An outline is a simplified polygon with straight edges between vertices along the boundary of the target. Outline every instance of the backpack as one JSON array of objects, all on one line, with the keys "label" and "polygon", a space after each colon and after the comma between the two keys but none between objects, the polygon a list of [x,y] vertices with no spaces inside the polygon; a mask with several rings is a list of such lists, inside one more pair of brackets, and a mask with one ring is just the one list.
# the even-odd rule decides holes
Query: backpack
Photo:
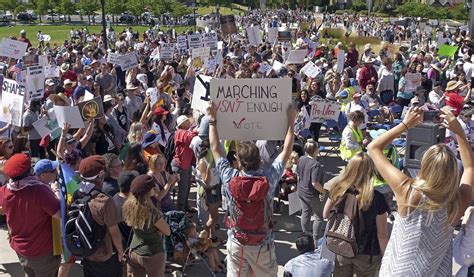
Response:
[{"label": "backpack", "polygon": [[93,218],[88,203],[94,198],[101,193],[99,190],[94,189],[83,197],[76,200],[71,204],[67,217],[67,221],[65,225],[65,241],[67,249],[71,252],[72,255],[82,257],[87,257],[95,253],[105,236],[106,232],[106,226],[98,224]]},{"label": "backpack", "polygon": [[363,234],[362,226],[364,226],[361,211],[360,213],[357,198],[357,193],[355,190],[349,189],[336,203],[332,211],[327,224],[326,242],[328,249],[334,253],[345,257],[352,258],[356,256],[358,252],[357,238],[359,234]]},{"label": "backpack", "polygon": [[175,132],[173,132],[168,138],[165,148],[164,153],[165,158],[166,156],[167,162],[167,169],[170,174],[173,173],[171,167],[171,163],[174,157],[175,153]]},{"label": "backpack", "polygon": [[232,229],[235,238],[243,245],[260,245],[263,240],[270,234],[272,227],[272,213],[271,204],[267,197],[269,190],[269,184],[266,177],[259,177],[237,176],[231,179],[229,186],[232,204],[229,207],[229,216],[227,220],[227,227]]}]

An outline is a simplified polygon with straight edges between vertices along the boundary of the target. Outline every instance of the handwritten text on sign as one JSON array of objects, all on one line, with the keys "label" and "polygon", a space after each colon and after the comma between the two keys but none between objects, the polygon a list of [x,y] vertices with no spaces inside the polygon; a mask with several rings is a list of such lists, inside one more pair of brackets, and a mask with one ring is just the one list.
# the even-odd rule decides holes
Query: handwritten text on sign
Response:
[{"label": "handwritten text on sign", "polygon": [[310,116],[311,118],[311,122],[323,123],[327,120],[333,120],[337,121],[338,120],[341,108],[341,104],[337,103],[337,102],[320,98],[315,98],[310,101],[311,107],[311,112]]},{"label": "handwritten text on sign", "polygon": [[258,140],[256,139],[269,140],[282,140],[287,130],[287,109],[291,101],[291,82],[286,79],[270,79],[266,80],[246,79],[211,79],[211,98],[218,107],[218,118],[217,125],[222,139]]}]

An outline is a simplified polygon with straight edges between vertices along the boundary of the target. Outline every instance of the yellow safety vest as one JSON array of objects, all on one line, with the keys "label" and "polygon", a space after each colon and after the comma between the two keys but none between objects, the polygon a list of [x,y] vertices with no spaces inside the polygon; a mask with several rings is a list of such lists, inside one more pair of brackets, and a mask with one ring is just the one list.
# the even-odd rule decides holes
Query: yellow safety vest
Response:
[{"label": "yellow safety vest", "polygon": [[[348,149],[345,144],[344,140],[341,140],[340,149],[341,158],[345,161],[349,161],[354,155],[361,151],[362,151],[362,147],[360,146],[356,149]],[[360,128],[358,128],[355,130],[348,126],[345,128],[350,128],[352,133],[352,137],[355,138],[358,144],[361,145],[363,140],[363,136],[362,132]]]}]

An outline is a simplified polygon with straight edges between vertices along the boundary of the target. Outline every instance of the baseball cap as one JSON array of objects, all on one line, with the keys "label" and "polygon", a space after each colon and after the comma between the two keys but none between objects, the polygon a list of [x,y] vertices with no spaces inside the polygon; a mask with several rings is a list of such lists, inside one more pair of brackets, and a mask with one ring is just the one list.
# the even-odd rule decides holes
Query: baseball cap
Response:
[{"label": "baseball cap", "polygon": [[43,173],[45,172],[52,171],[58,168],[59,164],[59,162],[58,161],[54,161],[47,159],[41,159],[35,164],[34,169],[34,174],[38,176]]}]

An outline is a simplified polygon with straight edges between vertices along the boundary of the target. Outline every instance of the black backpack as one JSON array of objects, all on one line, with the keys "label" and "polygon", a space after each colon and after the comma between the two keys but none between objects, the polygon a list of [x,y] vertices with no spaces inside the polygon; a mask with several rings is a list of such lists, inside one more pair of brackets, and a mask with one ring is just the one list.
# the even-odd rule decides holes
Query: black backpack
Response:
[{"label": "black backpack", "polygon": [[106,226],[98,224],[93,218],[88,202],[102,192],[94,188],[93,190],[81,198],[78,199],[73,202],[70,207],[67,216],[67,221],[65,225],[65,241],[67,249],[71,252],[72,255],[80,257],[87,257],[95,253],[105,236],[106,232]]},{"label": "black backpack", "polygon": [[171,164],[175,154],[175,132],[173,132],[168,138],[165,148],[164,153],[164,155],[167,160],[167,169],[169,173],[172,173]]}]

